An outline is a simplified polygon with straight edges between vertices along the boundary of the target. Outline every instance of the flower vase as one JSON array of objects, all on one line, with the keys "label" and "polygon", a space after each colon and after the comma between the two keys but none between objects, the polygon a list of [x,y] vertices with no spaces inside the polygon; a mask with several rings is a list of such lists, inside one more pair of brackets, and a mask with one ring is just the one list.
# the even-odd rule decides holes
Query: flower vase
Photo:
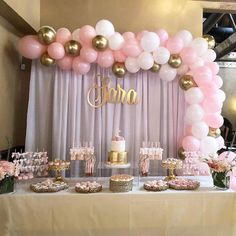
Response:
[{"label": "flower vase", "polygon": [[14,177],[12,176],[6,176],[5,178],[0,181],[0,194],[9,193],[14,191]]},{"label": "flower vase", "polygon": [[216,188],[221,190],[225,190],[229,189],[230,177],[231,176],[227,175],[227,172],[217,172],[213,171],[212,173],[213,183]]}]

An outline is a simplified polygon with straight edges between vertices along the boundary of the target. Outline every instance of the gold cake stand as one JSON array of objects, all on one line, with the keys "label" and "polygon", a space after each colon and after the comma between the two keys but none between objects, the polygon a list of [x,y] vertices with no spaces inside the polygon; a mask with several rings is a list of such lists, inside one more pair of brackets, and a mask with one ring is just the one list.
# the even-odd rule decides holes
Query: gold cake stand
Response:
[{"label": "gold cake stand", "polygon": [[70,165],[70,162],[62,160],[56,160],[52,162],[49,162],[48,167],[49,165],[49,170],[51,170],[55,171],[55,181],[58,181],[65,182],[65,181],[62,176],[62,171],[69,169]]},{"label": "gold cake stand", "polygon": [[175,179],[176,177],[174,173],[174,170],[177,169],[181,169],[182,167],[182,161],[174,158],[167,158],[167,159],[162,161],[162,167],[166,168],[168,171],[168,177],[167,175],[164,179],[165,181],[169,181]]}]

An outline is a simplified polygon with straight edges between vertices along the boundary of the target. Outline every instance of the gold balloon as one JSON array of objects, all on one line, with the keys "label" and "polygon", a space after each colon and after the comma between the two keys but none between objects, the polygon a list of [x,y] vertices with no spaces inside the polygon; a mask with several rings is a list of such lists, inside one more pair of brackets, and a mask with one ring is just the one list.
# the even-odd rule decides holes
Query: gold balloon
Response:
[{"label": "gold balloon", "polygon": [[125,73],[126,73],[126,69],[124,63],[115,62],[112,67],[112,70],[115,75],[120,78],[124,77]]},{"label": "gold balloon", "polygon": [[159,71],[161,67],[160,65],[155,62],[154,63],[150,70],[155,73],[159,72]]},{"label": "gold balloon", "polygon": [[194,78],[190,75],[184,75],[180,77],[179,81],[179,85],[183,90],[187,90],[193,87],[197,87],[197,85],[193,79]]},{"label": "gold balloon", "polygon": [[45,26],[41,27],[37,33],[39,41],[43,44],[46,44],[47,45],[55,41],[56,33],[56,32],[52,27],[48,26]]},{"label": "gold balloon", "polygon": [[220,136],[221,134],[221,130],[218,128],[211,128],[210,126],[208,136],[210,136],[216,138]]},{"label": "gold balloon", "polygon": [[47,52],[43,54],[40,59],[41,64],[45,66],[50,66],[54,64],[55,62],[55,60],[49,56]]},{"label": "gold balloon", "polygon": [[178,150],[178,155],[181,160],[184,160],[186,157],[184,152],[186,151],[182,148],[184,147],[180,147]]},{"label": "gold balloon", "polygon": [[92,45],[95,50],[99,51],[103,51],[107,49],[108,45],[108,41],[105,37],[101,35],[98,35],[94,37],[92,41]]},{"label": "gold balloon", "polygon": [[182,61],[181,57],[177,54],[174,54],[170,55],[170,57],[168,63],[171,67],[175,68],[179,68],[181,66],[182,62]]},{"label": "gold balloon", "polygon": [[207,41],[208,45],[209,50],[210,49],[213,49],[214,48],[216,43],[214,37],[210,35],[204,35],[203,38]]},{"label": "gold balloon", "polygon": [[66,42],[64,46],[66,54],[70,56],[73,56],[74,57],[79,55],[80,53],[81,48],[81,44],[78,42],[74,40],[69,40],[71,41]]}]

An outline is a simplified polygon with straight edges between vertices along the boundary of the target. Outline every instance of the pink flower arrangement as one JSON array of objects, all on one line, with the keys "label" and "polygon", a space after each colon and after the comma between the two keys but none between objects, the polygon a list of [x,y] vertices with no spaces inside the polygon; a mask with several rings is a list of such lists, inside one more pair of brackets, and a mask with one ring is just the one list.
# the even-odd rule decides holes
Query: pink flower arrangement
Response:
[{"label": "pink flower arrangement", "polygon": [[14,163],[6,161],[0,161],[0,181],[4,179],[7,176],[15,176],[15,177],[19,175],[19,169]]}]

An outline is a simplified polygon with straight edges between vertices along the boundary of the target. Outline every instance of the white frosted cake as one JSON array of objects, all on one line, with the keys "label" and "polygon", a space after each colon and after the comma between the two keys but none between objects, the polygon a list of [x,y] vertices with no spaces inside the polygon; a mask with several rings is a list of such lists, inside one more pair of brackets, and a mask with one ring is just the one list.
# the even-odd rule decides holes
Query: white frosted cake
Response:
[{"label": "white frosted cake", "polygon": [[124,152],[125,150],[125,140],[121,140],[117,141],[116,140],[112,140],[111,145],[111,151],[118,152]]}]

